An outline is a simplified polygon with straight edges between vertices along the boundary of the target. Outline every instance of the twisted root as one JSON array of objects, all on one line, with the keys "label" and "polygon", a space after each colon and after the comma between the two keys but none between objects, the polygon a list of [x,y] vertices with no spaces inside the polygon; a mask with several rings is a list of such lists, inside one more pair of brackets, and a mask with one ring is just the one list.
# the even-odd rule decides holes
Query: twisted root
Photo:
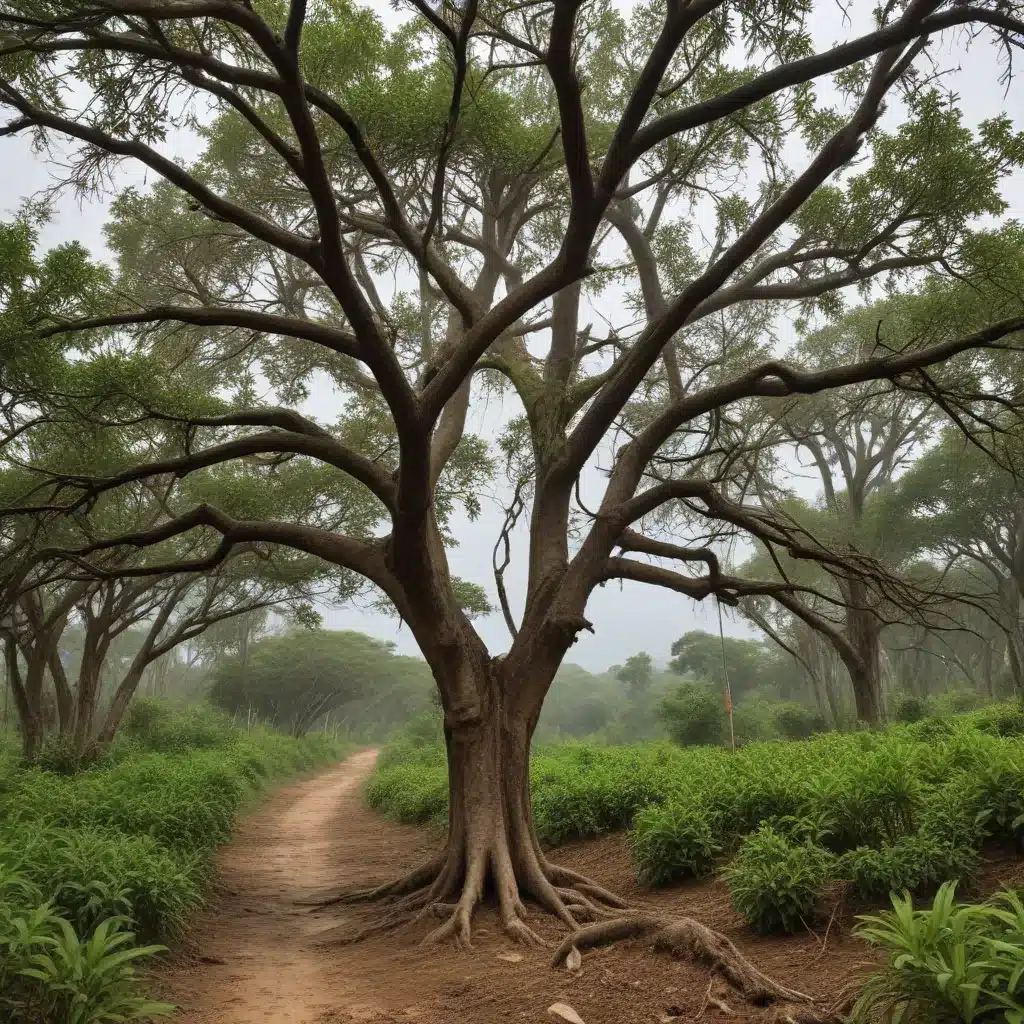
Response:
[{"label": "twisted root", "polygon": [[610,919],[627,906],[624,900],[581,875],[553,865],[540,856],[526,857],[517,874],[507,844],[500,842],[470,853],[465,868],[461,858],[442,853],[400,879],[379,886],[346,891],[326,899],[300,903],[316,913],[332,906],[376,903],[387,909],[383,916],[358,931],[325,940],[347,944],[410,927],[432,918],[445,918],[423,940],[426,945],[451,940],[460,948],[471,948],[471,923],[473,914],[483,897],[486,879],[492,879],[504,932],[516,942],[535,945],[548,945],[526,922],[527,912],[519,892],[527,894],[574,933],[585,923]]},{"label": "twisted root", "polygon": [[688,917],[674,918],[656,915],[634,914],[601,921],[579,929],[565,938],[555,951],[551,966],[560,967],[573,947],[583,950],[631,938],[651,938],[655,949],[682,958],[707,964],[713,972],[718,973],[749,1002],[759,1006],[774,1003],[797,1004],[805,1008],[813,1006],[816,1001],[807,994],[786,987],[764,974],[742,955],[729,938]]}]

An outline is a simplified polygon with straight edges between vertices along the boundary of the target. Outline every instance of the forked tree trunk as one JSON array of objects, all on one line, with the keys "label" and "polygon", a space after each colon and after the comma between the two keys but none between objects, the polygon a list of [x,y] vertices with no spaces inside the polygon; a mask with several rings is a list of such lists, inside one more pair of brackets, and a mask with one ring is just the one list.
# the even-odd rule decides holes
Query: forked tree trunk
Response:
[{"label": "forked tree trunk", "polygon": [[53,682],[56,696],[59,732],[62,737],[70,736],[73,731],[75,706],[74,695],[68,680],[67,675],[60,657],[59,647],[55,646],[48,655],[48,664]]},{"label": "forked tree trunk", "polygon": [[91,739],[96,708],[101,684],[102,656],[86,649],[83,653],[83,658],[75,694],[74,722],[72,734],[74,750],[79,754],[84,754],[89,745]]},{"label": "forked tree trunk", "polygon": [[550,863],[542,852],[534,829],[529,788],[529,745],[539,716],[539,698],[520,702],[525,688],[507,685],[496,662],[487,661],[476,676],[467,676],[462,662],[459,685],[447,692],[475,693],[481,699],[462,719],[449,698],[446,713],[445,739],[448,763],[449,826],[446,844],[437,857],[398,882],[345,896],[340,900],[390,899],[396,904],[392,913],[371,925],[368,931],[387,930],[409,920],[409,915],[444,919],[426,939],[433,942],[451,938],[461,945],[470,945],[473,910],[486,898],[497,905],[505,933],[519,941],[540,942],[539,937],[524,923],[526,899],[532,900],[571,929],[625,903],[585,878]]},{"label": "forked tree trunk", "polygon": [[1006,632],[1007,643],[1006,647],[1007,659],[1016,696],[1024,696],[1024,673],[1017,647],[1016,640],[1012,633]]},{"label": "forked tree trunk", "polygon": [[22,758],[27,763],[33,762],[39,754],[45,732],[45,717],[43,703],[43,686],[45,678],[46,662],[45,653],[37,648],[21,652],[25,662],[24,674],[19,663],[19,649],[14,640],[9,638],[5,645],[5,650],[8,684],[13,694],[22,742]]}]

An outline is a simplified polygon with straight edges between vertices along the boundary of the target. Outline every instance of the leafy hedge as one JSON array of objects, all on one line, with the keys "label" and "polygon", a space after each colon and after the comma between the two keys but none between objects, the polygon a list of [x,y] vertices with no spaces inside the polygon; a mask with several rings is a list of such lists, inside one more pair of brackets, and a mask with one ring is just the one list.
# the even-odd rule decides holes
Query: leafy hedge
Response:
[{"label": "leafy hedge", "polygon": [[[727,874],[738,907],[759,927],[793,927],[810,914],[823,886],[842,879],[864,900],[884,899],[891,890],[928,893],[945,881],[970,877],[987,838],[1015,838],[1024,820],[1024,711],[1015,706],[992,706],[970,714],[933,716],[881,732],[827,733],[803,741],[754,743],[733,753],[721,747],[679,747],[664,743],[611,748],[574,743],[540,749],[530,762],[534,817],[541,841],[549,846],[625,828],[639,880],[652,884],[666,884],[709,873],[723,860],[741,854]],[[445,821],[447,794],[444,748],[423,740],[389,747],[366,791],[369,804],[406,822]],[[776,907],[763,907],[756,893],[771,884],[777,885]],[[799,883],[783,880],[799,874]]]},{"label": "leafy hedge", "polygon": [[[202,903],[216,846],[228,839],[236,815],[267,783],[339,759],[342,752],[320,735],[298,741],[267,730],[237,731],[223,715],[203,708],[175,709],[161,702],[145,701],[135,706],[124,733],[101,764],[74,776],[40,768],[21,770],[9,758],[0,764],[0,1020],[65,1024],[71,1011],[54,994],[70,983],[59,971],[70,970],[68,957],[78,958],[82,997],[95,1003],[96,1020],[114,1020],[113,1012],[130,1015],[128,1006],[154,1008],[135,993],[131,967],[142,945],[178,937],[192,912]],[[112,979],[102,993],[85,991],[97,970]],[[124,967],[101,968],[107,954]],[[43,961],[56,956],[52,971]]]}]

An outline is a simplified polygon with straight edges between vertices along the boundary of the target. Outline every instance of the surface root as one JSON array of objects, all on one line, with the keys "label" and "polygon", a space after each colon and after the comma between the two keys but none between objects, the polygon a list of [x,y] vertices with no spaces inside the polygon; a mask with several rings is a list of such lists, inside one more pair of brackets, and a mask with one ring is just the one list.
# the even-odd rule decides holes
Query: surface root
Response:
[{"label": "surface root", "polygon": [[651,938],[655,949],[682,958],[706,964],[714,972],[719,974],[749,1002],[755,1005],[774,1003],[791,1003],[810,1008],[815,1001],[804,993],[786,987],[764,974],[742,955],[729,938],[690,918],[672,918],[654,915],[636,914],[614,918],[588,925],[568,936],[555,951],[552,966],[561,967],[573,946],[581,950],[632,938]]},{"label": "surface root", "polygon": [[356,932],[326,940],[346,944],[383,934],[388,934],[430,919],[444,919],[422,940],[429,945],[451,940],[460,948],[471,948],[471,923],[473,914],[482,897],[488,867],[493,872],[503,930],[509,938],[524,944],[546,946],[550,944],[525,923],[526,911],[519,892],[526,892],[576,935],[582,925],[592,921],[613,924],[626,905],[624,900],[584,876],[536,858],[526,869],[522,878],[518,878],[506,853],[502,849],[494,854],[477,853],[462,878],[457,864],[442,854],[396,881],[342,893],[325,900],[305,904],[315,912],[332,906],[377,903],[382,906],[382,916]]},{"label": "surface root", "polygon": [[333,906],[397,900],[407,896],[412,902],[420,895],[419,891],[431,885],[440,874],[446,862],[446,856],[442,853],[400,878],[378,886],[348,890],[323,900],[311,901],[297,901],[298,905],[310,907],[314,910],[323,909]]}]

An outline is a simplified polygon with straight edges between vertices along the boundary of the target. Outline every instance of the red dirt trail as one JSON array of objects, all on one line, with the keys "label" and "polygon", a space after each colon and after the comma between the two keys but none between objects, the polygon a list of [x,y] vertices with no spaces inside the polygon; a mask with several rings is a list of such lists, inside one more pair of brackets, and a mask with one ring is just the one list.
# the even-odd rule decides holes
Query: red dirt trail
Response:
[{"label": "red dirt trail", "polygon": [[[372,920],[372,908],[339,908],[313,913],[300,905],[339,889],[386,881],[415,866],[434,850],[436,839],[422,830],[389,822],[363,806],[360,789],[375,764],[375,750],[356,754],[334,770],[279,791],[240,824],[233,839],[219,854],[220,882],[216,897],[194,924],[189,942],[158,974],[158,992],[178,1005],[177,1024],[345,1024],[368,1021],[378,1024],[491,1024],[526,1021],[559,1024],[546,1008],[558,1001],[570,1004],[587,1024],[668,1024],[675,1019],[716,1023],[769,1019],[770,1014],[730,998],[731,1016],[705,1002],[709,975],[698,966],[670,961],[635,942],[586,953],[578,974],[550,969],[550,949],[517,947],[504,936],[492,911],[485,908],[475,918],[473,950],[421,947],[418,941],[429,927],[346,945],[336,940]],[[637,889],[622,838],[612,836],[559,849],[556,859],[659,911],[691,915],[727,933],[759,967],[785,984],[827,1000],[863,969],[868,951],[836,927],[779,939],[758,939],[742,926],[720,881],[688,885],[657,893]],[[529,924],[551,941],[561,938],[559,925],[535,909]]]}]

